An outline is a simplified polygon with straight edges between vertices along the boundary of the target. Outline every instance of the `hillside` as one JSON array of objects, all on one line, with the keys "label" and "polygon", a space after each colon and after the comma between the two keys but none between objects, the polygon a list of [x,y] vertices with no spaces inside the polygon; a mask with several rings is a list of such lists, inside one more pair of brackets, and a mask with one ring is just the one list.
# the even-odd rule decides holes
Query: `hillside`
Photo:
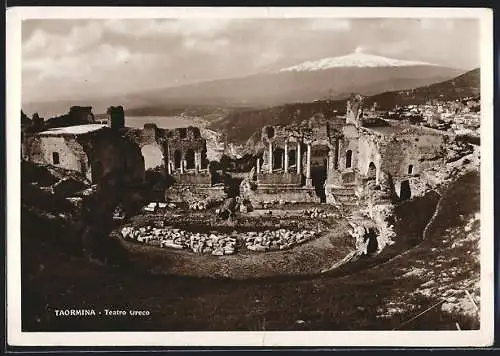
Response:
[{"label": "hillside", "polygon": [[[212,124],[213,129],[227,132],[229,140],[236,142],[245,142],[257,131],[265,125],[287,125],[294,122],[298,122],[308,119],[316,113],[322,113],[327,117],[345,113],[346,99],[339,100],[328,100],[290,104],[263,109],[257,109],[237,110],[230,113],[223,118]],[[480,74],[479,69],[475,69],[450,80],[409,90],[390,91],[375,95],[366,98],[366,106],[370,107],[376,101],[380,110],[391,110],[397,105],[421,104],[431,99],[446,100],[453,100],[466,97],[479,95],[480,85],[479,86]]]},{"label": "hillside", "polygon": [[450,101],[467,97],[476,96],[480,95],[480,69],[477,68],[452,79],[437,83],[408,90],[387,92],[370,97],[367,102],[371,105],[373,102],[377,102],[379,108],[383,110],[389,110],[393,108],[397,105],[423,104],[432,99],[436,99],[444,101]]}]

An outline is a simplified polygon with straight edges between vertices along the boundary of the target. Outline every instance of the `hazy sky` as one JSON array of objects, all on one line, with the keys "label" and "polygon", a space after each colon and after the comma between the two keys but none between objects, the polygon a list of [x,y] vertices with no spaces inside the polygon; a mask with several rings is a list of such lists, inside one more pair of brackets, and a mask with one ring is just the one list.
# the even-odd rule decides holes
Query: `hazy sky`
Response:
[{"label": "hazy sky", "polygon": [[172,86],[191,82],[239,76],[278,69],[305,61],[348,54],[356,49],[369,53],[400,59],[419,60],[468,70],[479,66],[479,24],[478,20],[454,19],[238,19],[230,20],[225,19],[134,20],[27,20],[22,23],[22,80],[23,102],[56,100],[62,98],[77,98],[140,91],[144,89]]}]

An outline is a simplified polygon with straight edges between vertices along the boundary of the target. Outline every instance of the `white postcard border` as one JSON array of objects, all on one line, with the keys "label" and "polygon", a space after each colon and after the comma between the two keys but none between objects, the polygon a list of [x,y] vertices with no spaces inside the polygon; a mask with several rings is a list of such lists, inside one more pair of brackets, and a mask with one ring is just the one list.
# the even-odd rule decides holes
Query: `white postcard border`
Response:
[{"label": "white postcard border", "polygon": [[[295,7],[286,8],[178,8],[58,7],[14,7],[7,10],[6,36],[7,94],[6,136],[7,142],[7,282],[7,330],[8,344],[12,346],[267,346],[418,346],[422,347],[439,346],[487,346],[493,343],[494,268],[493,263],[493,108],[493,13],[492,9],[464,8],[302,8]],[[244,18],[268,17],[273,18],[305,18],[310,17],[333,18],[475,18],[480,20],[481,26],[481,252],[481,330],[471,331],[350,331],[238,332],[35,332],[21,332],[21,309],[20,178],[20,133],[19,116],[21,109],[21,21],[27,19],[103,18],[175,18],[179,17]]]}]

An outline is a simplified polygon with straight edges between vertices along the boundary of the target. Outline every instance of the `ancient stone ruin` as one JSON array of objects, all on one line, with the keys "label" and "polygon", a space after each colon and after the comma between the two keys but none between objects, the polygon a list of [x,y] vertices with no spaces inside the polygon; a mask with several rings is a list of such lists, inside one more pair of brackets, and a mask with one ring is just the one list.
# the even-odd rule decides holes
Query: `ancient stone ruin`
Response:
[{"label": "ancient stone ruin", "polygon": [[[150,191],[150,195],[143,195],[142,200],[152,199],[162,206],[185,204],[188,212],[199,213],[215,209],[214,217],[231,222],[236,215],[246,215],[256,210],[297,203],[310,205],[301,214],[306,218],[327,220],[332,216],[314,208],[314,204],[322,203],[339,210],[338,219],[348,220],[352,228],[351,235],[360,249],[372,253],[380,250],[395,237],[390,219],[394,202],[408,200],[422,185],[420,174],[426,170],[444,165],[447,159],[446,147],[451,139],[442,132],[412,125],[375,120],[363,111],[363,97],[355,94],[347,103],[346,116],[327,117],[318,114],[303,123],[284,126],[265,126],[260,130],[261,144],[250,157],[248,172],[236,174],[225,171],[226,162],[209,161],[207,157],[207,142],[199,128],[193,126],[171,129],[160,128],[154,124],[146,124],[141,128],[125,127],[125,113],[122,106],[109,107],[104,121],[96,122],[90,107],[73,107],[67,115],[47,120],[34,115],[32,120],[23,117],[22,156],[24,160],[39,164],[53,166],[77,172],[87,179],[89,184],[98,185],[108,177],[118,177],[124,190],[121,194],[129,194],[127,188],[140,187]],[[306,241],[316,233],[307,237],[279,228],[280,233],[257,233],[248,235],[256,238],[244,240],[253,248],[250,240],[263,244],[263,251]],[[190,234],[200,241],[211,240],[204,235]],[[143,213],[155,213],[155,209],[148,206]],[[170,236],[166,229],[154,233]],[[362,217],[352,218],[352,212],[358,212]],[[150,236],[149,230],[145,233],[136,236]]]}]

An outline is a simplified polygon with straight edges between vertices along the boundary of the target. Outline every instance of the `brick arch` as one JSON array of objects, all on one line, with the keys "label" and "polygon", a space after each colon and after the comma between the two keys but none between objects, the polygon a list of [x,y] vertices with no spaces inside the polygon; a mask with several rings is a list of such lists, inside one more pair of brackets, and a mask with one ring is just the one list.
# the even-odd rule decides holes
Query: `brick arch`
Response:
[{"label": "brick arch", "polygon": [[141,153],[144,158],[145,169],[151,169],[164,166],[164,153],[160,145],[154,144],[146,144],[141,146]]}]

